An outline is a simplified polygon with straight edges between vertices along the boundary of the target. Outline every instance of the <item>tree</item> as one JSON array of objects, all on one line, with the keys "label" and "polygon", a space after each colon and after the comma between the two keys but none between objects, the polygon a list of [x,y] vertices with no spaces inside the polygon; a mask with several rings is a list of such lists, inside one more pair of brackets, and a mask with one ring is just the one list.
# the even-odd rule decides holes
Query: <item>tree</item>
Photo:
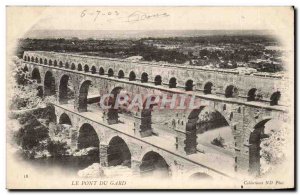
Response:
[{"label": "tree", "polygon": [[219,137],[213,139],[213,141],[211,141],[211,144],[216,145],[216,146],[224,148],[224,141],[225,143],[224,138],[222,138],[219,134]]},{"label": "tree", "polygon": [[16,86],[15,87],[13,91],[12,89],[11,99],[11,103],[10,108],[13,110],[19,110],[37,108],[42,103],[42,99],[41,98],[37,96],[38,92],[39,92],[37,88],[37,84],[31,84],[33,85],[22,86],[24,85]]},{"label": "tree", "polygon": [[38,84],[27,79],[28,76],[26,70],[22,68],[17,60],[14,61],[10,61],[9,64],[11,68],[10,70],[12,75],[15,75],[12,77],[8,79],[10,79],[8,83],[9,84],[9,88],[13,89],[8,94],[10,101],[10,109],[13,110],[23,110],[35,108],[39,107],[42,102],[42,99],[36,95],[39,93],[39,86]]},{"label": "tree", "polygon": [[49,138],[48,132],[48,128],[44,126],[40,123],[36,117],[29,113],[22,115],[19,119],[18,118],[20,124],[23,126],[17,131],[15,136],[17,144],[21,146],[22,149],[26,150],[30,150],[38,146],[40,142],[48,138]]},{"label": "tree", "polygon": [[51,156],[55,157],[59,157],[63,156],[67,154],[68,146],[67,148],[67,143],[58,141],[50,140],[52,141],[49,141],[47,148],[49,152],[51,155]]}]

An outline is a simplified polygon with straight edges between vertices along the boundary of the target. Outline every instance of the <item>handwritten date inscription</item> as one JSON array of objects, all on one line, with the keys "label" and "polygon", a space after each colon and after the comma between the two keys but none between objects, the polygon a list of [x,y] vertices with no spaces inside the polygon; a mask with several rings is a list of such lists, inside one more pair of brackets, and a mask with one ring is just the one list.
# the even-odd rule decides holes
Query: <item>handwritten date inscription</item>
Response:
[{"label": "handwritten date inscription", "polygon": [[162,12],[164,13],[160,13],[148,14],[143,12],[137,11],[135,12],[134,12],[127,17],[127,22],[135,22],[145,20],[157,18],[168,17],[169,15],[168,13]]},{"label": "handwritten date inscription", "polygon": [[90,17],[92,18],[94,22],[101,18],[103,21],[103,19],[109,22],[117,21],[122,22],[134,23],[136,22],[148,20],[153,19],[157,19],[170,16],[169,14],[165,12],[153,13],[147,13],[139,11],[135,11],[129,14],[123,14],[116,10],[110,11],[104,11],[98,10],[94,11],[84,10],[80,13],[80,17],[83,18]]}]

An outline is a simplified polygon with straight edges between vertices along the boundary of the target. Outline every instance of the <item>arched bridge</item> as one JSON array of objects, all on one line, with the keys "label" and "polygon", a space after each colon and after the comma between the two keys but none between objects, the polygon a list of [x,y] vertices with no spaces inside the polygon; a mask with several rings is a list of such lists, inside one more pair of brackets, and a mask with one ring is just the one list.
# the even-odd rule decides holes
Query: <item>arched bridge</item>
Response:
[{"label": "arched bridge", "polygon": [[[107,166],[124,163],[140,174],[147,173],[155,167],[165,171],[165,175],[180,177],[196,174],[206,174],[212,177],[235,177],[241,173],[250,172],[259,173],[260,164],[259,145],[264,133],[265,124],[272,120],[279,120],[285,122],[289,122],[285,99],[284,79],[280,78],[249,75],[240,75],[233,71],[220,71],[166,64],[165,65],[142,62],[134,62],[126,60],[94,57],[61,53],[36,51],[24,52],[23,61],[23,66],[33,80],[39,83],[43,96],[55,96],[58,102],[54,104],[59,123],[71,124],[73,130],[70,132],[73,147],[78,148],[89,146],[99,147],[100,165]],[[102,95],[106,93],[119,94],[122,90],[133,93],[150,94],[182,94],[193,95],[204,104],[193,110],[182,112],[168,112],[167,120],[161,125],[155,123],[155,114],[150,110],[138,110],[129,116],[121,114],[119,110],[110,109],[105,111],[89,106],[100,100]],[[199,149],[198,137],[200,140],[203,132],[199,133],[199,124],[201,127],[201,114],[205,114],[207,109],[215,110],[230,129],[229,133],[232,138],[232,162],[227,163],[222,159],[214,158]],[[73,85],[73,101],[69,100],[68,88]],[[97,95],[90,97],[90,91],[93,87],[97,89]],[[222,150],[217,147],[216,151]]]}]

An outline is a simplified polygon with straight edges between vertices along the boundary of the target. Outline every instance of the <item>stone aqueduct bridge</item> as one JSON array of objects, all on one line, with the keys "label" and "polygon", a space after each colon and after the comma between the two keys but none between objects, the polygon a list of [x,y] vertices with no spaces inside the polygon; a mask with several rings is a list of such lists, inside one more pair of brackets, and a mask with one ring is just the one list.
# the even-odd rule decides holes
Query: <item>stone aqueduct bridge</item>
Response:
[{"label": "stone aqueduct bridge", "polygon": [[[214,177],[236,176],[236,174],[248,172],[258,172],[260,166],[259,151],[260,140],[264,130],[264,126],[269,120],[274,119],[286,122],[289,120],[286,108],[278,99],[284,97],[283,79],[249,75],[241,75],[231,72],[206,70],[173,65],[164,65],[142,62],[134,62],[123,60],[50,52],[36,51],[32,52],[26,51],[23,56],[23,66],[27,68],[32,78],[43,86],[44,95],[56,95],[59,103],[55,104],[55,108],[58,120],[67,115],[73,127],[73,144],[76,145],[79,132],[82,126],[90,125],[96,131],[100,146],[100,162],[104,167],[109,165],[107,153],[111,139],[117,136],[125,142],[131,154],[131,168],[138,171],[149,154],[158,155],[163,158],[170,170],[170,174],[177,177],[191,174],[197,172],[205,173]],[[197,153],[196,147],[197,143],[196,125],[199,113],[203,110],[204,106],[187,113],[176,114],[172,117],[176,124],[167,124],[173,132],[174,142],[169,145],[164,143],[160,136],[154,136],[151,124],[151,110],[141,110],[135,113],[132,124],[126,124],[127,120],[123,123],[118,123],[118,112],[99,113],[87,111],[88,91],[90,84],[99,87],[100,93],[111,93],[119,90],[115,89],[124,89],[133,93],[152,94],[162,93],[167,94],[193,94],[208,107],[217,110],[226,120],[231,127],[235,150],[235,163],[233,171],[226,169],[224,163],[220,162],[213,163],[206,161],[206,155]],[[68,81],[74,85],[75,101],[73,106],[68,105],[64,99]],[[261,93],[259,100],[255,97]]]}]

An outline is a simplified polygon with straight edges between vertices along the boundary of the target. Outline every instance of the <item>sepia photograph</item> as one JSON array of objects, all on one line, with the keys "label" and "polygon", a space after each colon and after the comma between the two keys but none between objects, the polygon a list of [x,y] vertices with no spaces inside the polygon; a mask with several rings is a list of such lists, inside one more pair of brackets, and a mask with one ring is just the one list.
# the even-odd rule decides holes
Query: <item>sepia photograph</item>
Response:
[{"label": "sepia photograph", "polygon": [[198,6],[180,7],[126,7],[36,6],[6,6],[6,188],[11,190],[18,189],[94,189],[98,190],[147,189],[198,189],[215,190],[234,189],[238,190],[289,189],[295,188],[295,104],[294,7],[202,7]]}]

